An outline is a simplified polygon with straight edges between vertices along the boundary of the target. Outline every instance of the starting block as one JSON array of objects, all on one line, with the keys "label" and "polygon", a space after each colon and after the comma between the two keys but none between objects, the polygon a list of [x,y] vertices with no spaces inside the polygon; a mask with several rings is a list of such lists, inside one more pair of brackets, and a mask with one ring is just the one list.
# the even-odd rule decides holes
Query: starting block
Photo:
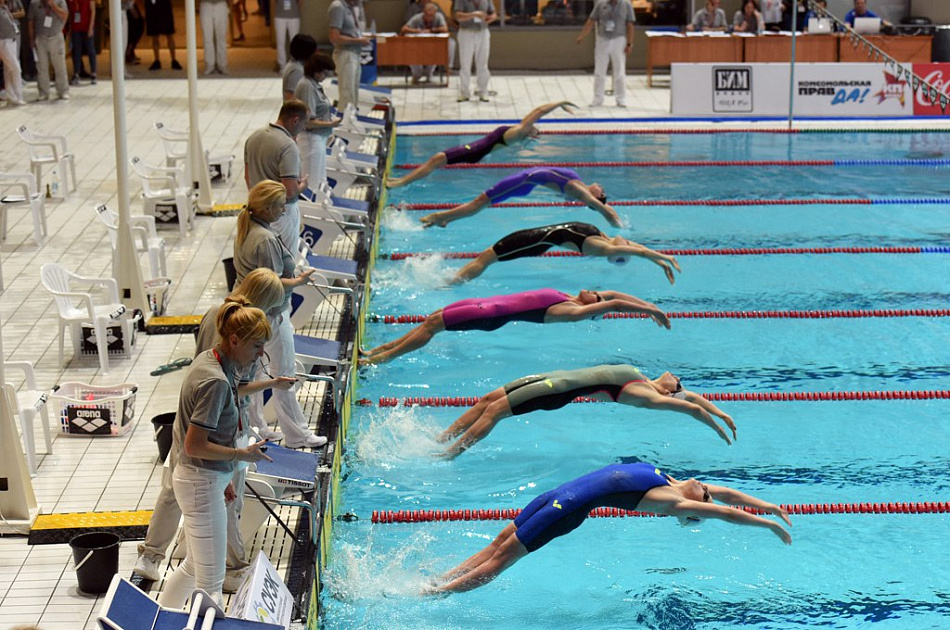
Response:
[{"label": "starting block", "polygon": [[318,454],[294,450],[274,444],[268,444],[266,453],[273,461],[262,460],[255,464],[256,468],[253,472],[249,471],[249,476],[265,481],[275,489],[275,495],[280,498],[284,488],[290,487],[305,492],[309,492],[315,489],[316,483],[317,470],[320,464],[320,458]]}]

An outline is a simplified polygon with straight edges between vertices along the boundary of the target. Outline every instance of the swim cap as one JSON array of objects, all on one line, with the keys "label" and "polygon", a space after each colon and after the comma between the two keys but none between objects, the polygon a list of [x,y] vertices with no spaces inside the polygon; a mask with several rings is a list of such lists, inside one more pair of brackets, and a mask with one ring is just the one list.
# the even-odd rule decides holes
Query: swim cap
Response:
[{"label": "swim cap", "polygon": [[607,257],[608,261],[612,264],[620,266],[627,264],[629,258],[625,255],[612,255]]}]

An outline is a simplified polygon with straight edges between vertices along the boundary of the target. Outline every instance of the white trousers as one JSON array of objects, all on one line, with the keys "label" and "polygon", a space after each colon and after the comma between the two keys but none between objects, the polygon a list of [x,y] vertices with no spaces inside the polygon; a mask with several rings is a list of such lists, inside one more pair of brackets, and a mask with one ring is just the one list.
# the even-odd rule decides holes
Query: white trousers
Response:
[{"label": "white trousers", "polygon": [[300,226],[300,217],[298,204],[296,200],[292,202],[287,202],[285,206],[285,211],[281,218],[271,223],[271,228],[278,236],[290,252],[296,257],[299,250]]},{"label": "white trousers", "polygon": [[167,580],[159,599],[160,605],[181,609],[195,587],[203,589],[219,603],[223,602],[222,588],[225,576],[227,531],[227,510],[224,495],[224,491],[231,479],[232,474],[187,466],[180,465],[175,468],[173,483],[176,497],[184,517],[184,529],[188,547],[188,553],[185,559]]},{"label": "white trousers", "polygon": [[409,65],[413,78],[419,79],[424,76],[428,78],[432,76],[436,70],[437,66],[433,65]]},{"label": "white trousers", "polygon": [[[137,550],[139,555],[143,555],[157,564],[161,563],[165,557],[167,549],[174,539],[182,513],[175,495],[173,482],[174,468],[167,467],[163,469],[161,488],[150,519],[145,540],[139,544]],[[247,468],[242,466],[233,474],[232,479],[237,497],[235,501],[227,504],[227,548],[226,565],[228,569],[239,569],[248,565],[245,545],[240,533],[239,518],[243,508],[244,492],[244,484]],[[165,430],[172,430],[166,426]]]},{"label": "white trousers", "polygon": [[19,63],[19,57],[17,39],[0,39],[0,61],[3,65],[4,87],[11,102],[23,102],[21,67]]},{"label": "white trousers", "polygon": [[199,10],[204,50],[205,69],[210,72],[216,68],[223,72],[228,72],[227,47],[228,25],[229,16],[228,11],[228,2],[200,2]]},{"label": "white trousers", "polygon": [[300,18],[286,18],[276,17],[274,22],[276,38],[277,60],[278,65],[283,68],[287,61],[287,54],[289,43],[299,32],[300,28]]},{"label": "white trousers", "polygon": [[38,75],[37,79],[39,95],[48,98],[50,89],[50,64],[52,64],[55,75],[55,83],[58,96],[68,95],[69,90],[65,54],[65,41],[61,32],[51,37],[36,36],[35,45],[37,56]]},{"label": "white trousers", "polygon": [[343,111],[349,103],[353,103],[354,107],[358,107],[359,88],[361,68],[360,63],[360,54],[358,50],[347,49],[335,47],[332,55],[335,66],[335,72],[337,76],[339,95],[337,109]]},{"label": "white trousers", "polygon": [[310,188],[317,189],[326,179],[327,147],[327,136],[320,133],[300,132],[297,137],[297,143],[299,148],[301,161],[301,176],[307,174]]},{"label": "white trousers", "polygon": [[594,90],[594,103],[599,105],[603,102],[605,95],[605,83],[607,74],[608,62],[612,69],[614,96],[618,105],[626,105],[625,92],[626,58],[625,52],[626,42],[625,37],[602,38],[598,36],[595,43]]},{"label": "white trousers", "polygon": [[[299,446],[313,433],[297,399],[295,389],[284,390],[276,389],[270,390],[280,429],[285,434],[286,445]],[[265,350],[270,360],[269,368],[271,377],[294,376],[296,372],[295,356],[293,339],[294,329],[290,319],[290,308],[282,313],[280,322],[276,327],[270,340],[265,346]],[[254,406],[262,402],[262,396],[254,396],[251,400],[252,407],[251,414],[258,413]]]},{"label": "white trousers", "polygon": [[457,36],[458,40],[459,60],[460,64],[459,73],[460,86],[459,91],[460,97],[471,98],[470,87],[472,64],[474,60],[476,72],[476,93],[481,96],[487,96],[490,77],[488,66],[490,50],[490,34],[488,29],[478,30],[472,30],[460,29]]}]

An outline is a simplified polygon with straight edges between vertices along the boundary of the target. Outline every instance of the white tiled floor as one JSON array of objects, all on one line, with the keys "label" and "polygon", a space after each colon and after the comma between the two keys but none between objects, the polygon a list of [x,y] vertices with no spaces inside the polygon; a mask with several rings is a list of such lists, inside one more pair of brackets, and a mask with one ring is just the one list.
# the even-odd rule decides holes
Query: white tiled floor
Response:
[{"label": "white tiled floor", "polygon": [[[138,384],[134,430],[126,437],[90,439],[57,437],[52,454],[42,459],[33,487],[44,513],[58,512],[152,509],[160,476],[149,418],[175,409],[183,373],[177,371],[159,378],[148,376],[152,369],[175,358],[193,355],[191,335],[139,336],[131,359],[115,360],[111,374],[102,377],[95,359],[61,364],[57,356],[54,307],[38,281],[38,268],[46,261],[57,261],[88,276],[110,274],[111,251],[105,230],[93,215],[94,204],[116,204],[116,193],[111,84],[73,88],[71,102],[32,103],[24,108],[0,108],[0,172],[28,170],[27,152],[14,131],[22,123],[40,132],[65,134],[78,161],[79,190],[64,199],[47,199],[50,239],[41,249],[33,242],[30,222],[23,208],[9,210],[10,229],[6,243],[0,248],[5,286],[0,303],[4,352],[8,360],[29,360],[35,364],[40,388],[71,380],[99,383],[133,382]],[[44,630],[89,628],[99,602],[79,594],[66,545],[28,546],[24,537],[0,537],[0,629],[23,623],[39,623]],[[456,103],[455,78],[451,88],[406,87],[401,77],[385,79],[382,83],[397,86],[392,95],[401,121],[519,119],[535,104],[563,98],[585,105],[591,97],[592,77],[579,75],[495,76],[491,86],[497,93],[490,103]],[[229,187],[214,190],[217,203],[238,203],[244,200],[242,145],[248,134],[274,118],[279,105],[279,80],[234,78],[199,82],[202,142],[213,153],[235,153],[235,175]],[[225,295],[225,277],[219,261],[230,254],[234,219],[198,217],[191,236],[179,240],[177,230],[162,230],[169,250],[169,274],[175,281],[170,298],[170,314],[200,314]],[[163,149],[151,125],[157,121],[183,128],[187,123],[187,87],[183,78],[127,82],[128,152],[154,164],[163,161]],[[668,117],[669,91],[663,88],[646,89],[641,77],[630,77],[630,108],[580,108],[579,117],[627,119]],[[120,573],[129,574],[135,557],[135,544],[124,544],[120,553]],[[25,88],[28,101],[36,97],[34,83]],[[133,200],[133,213],[140,212],[139,202]],[[559,112],[548,120],[568,116]]]}]

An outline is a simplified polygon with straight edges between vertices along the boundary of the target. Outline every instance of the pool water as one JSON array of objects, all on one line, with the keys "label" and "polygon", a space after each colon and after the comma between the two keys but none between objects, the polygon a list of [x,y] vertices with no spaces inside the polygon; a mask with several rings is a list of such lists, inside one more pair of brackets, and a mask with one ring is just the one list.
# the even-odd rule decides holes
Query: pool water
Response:
[{"label": "pool water", "polygon": [[[372,525],[372,510],[521,508],[542,491],[614,462],[650,461],[674,476],[728,485],[777,503],[943,501],[950,493],[947,400],[812,402],[721,402],[740,428],[737,442],[729,447],[705,426],[687,417],[595,402],[505,419],[488,437],[452,462],[437,458],[436,435],[462,413],[462,408],[357,407],[349,434],[340,507],[362,519],[337,525],[322,598],[324,628],[735,628],[853,627],[938,628],[950,626],[950,572],[943,556],[949,515],[814,515],[793,517],[793,545],[786,547],[768,531],[711,522],[687,530],[668,518],[596,518],[521,561],[483,589],[439,599],[417,596],[423,586],[490,542],[506,523],[494,521]],[[495,332],[442,332],[425,348],[388,364],[361,369],[359,397],[476,396],[526,374],[606,363],[633,363],[651,377],[670,369],[694,392],[945,390],[950,380],[950,322],[942,317],[850,319],[675,319],[669,332],[645,320],[605,320],[541,326],[515,322]],[[822,255],[680,256],[683,271],[671,287],[657,266],[637,259],[619,268],[602,259],[534,258],[497,264],[469,284],[447,288],[444,280],[465,262],[437,257],[378,261],[373,280],[372,311],[379,315],[424,314],[459,299],[549,287],[573,293],[583,288],[621,290],[654,302],[666,311],[714,311],[945,308],[949,292],[950,254],[835,254]],[[823,205],[617,208],[632,226],[617,232],[588,210],[561,207],[492,209],[442,230],[418,228],[419,212],[387,210],[380,251],[442,252],[480,251],[514,229],[580,219],[656,248],[945,245],[950,205]],[[587,181],[602,181],[615,199],[823,198],[867,196],[944,196],[944,171],[934,168],[764,168],[578,169]],[[532,152],[491,155],[490,160],[734,160],[905,157],[913,152],[941,152],[947,135],[855,134],[656,136],[545,136]],[[390,195],[391,203],[465,202],[510,171],[476,169],[440,172]],[[395,163],[418,162],[462,137],[400,138]],[[409,326],[368,322],[366,345],[376,345],[405,333]],[[559,201],[554,194],[539,192],[526,201]]]}]

